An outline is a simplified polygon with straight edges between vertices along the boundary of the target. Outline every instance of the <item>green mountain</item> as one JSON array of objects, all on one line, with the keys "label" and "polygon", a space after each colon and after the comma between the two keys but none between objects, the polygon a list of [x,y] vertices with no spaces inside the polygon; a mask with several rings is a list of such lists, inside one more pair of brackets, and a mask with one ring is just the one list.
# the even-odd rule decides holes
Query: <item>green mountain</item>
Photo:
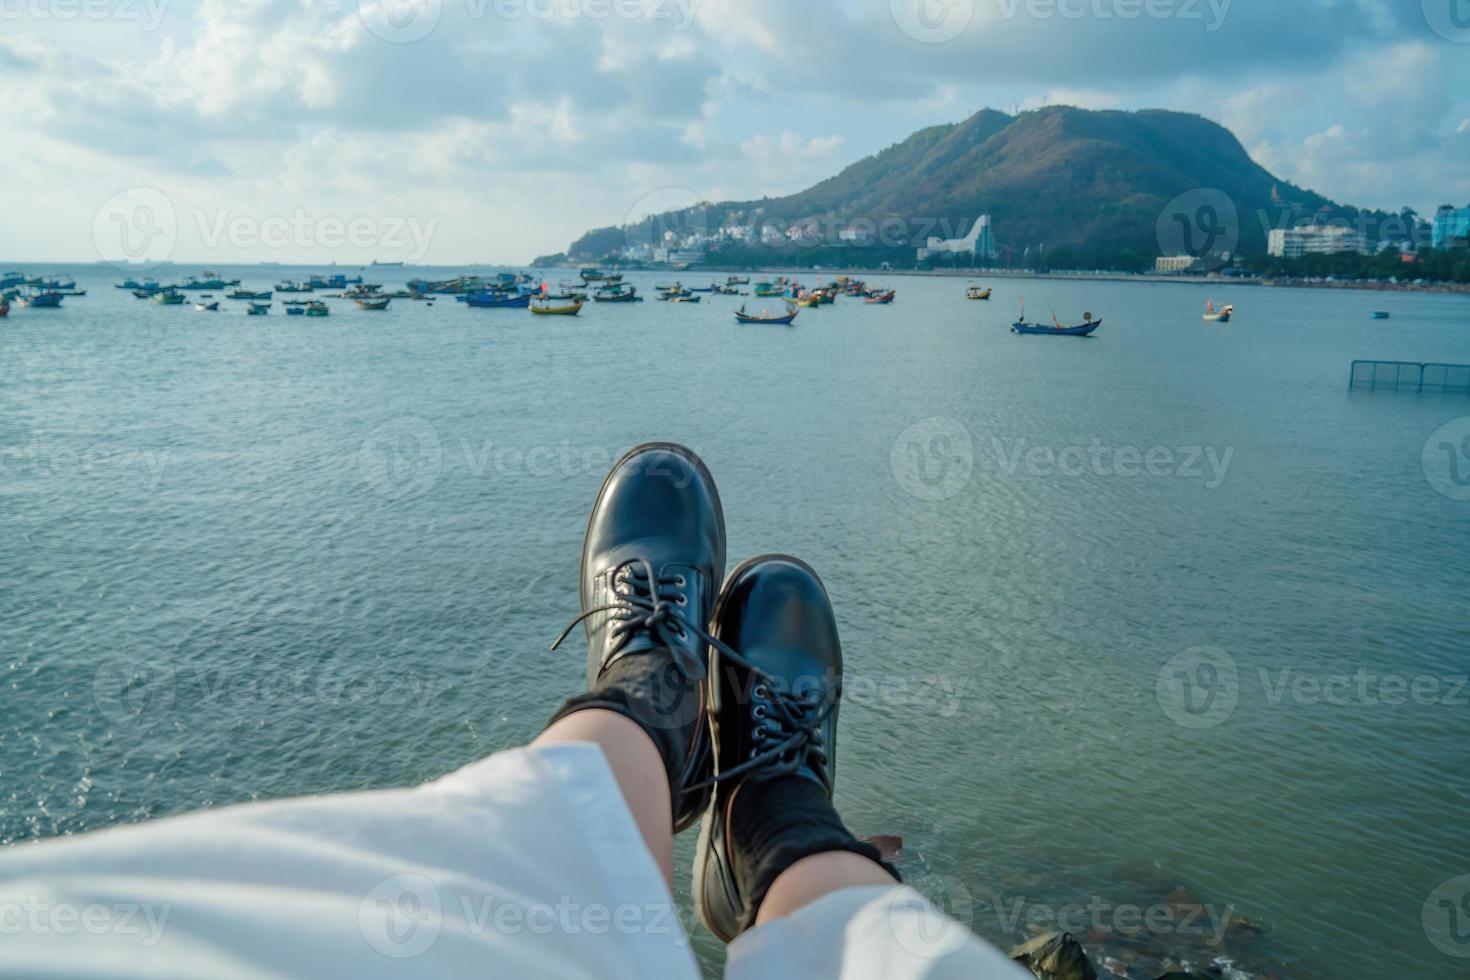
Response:
[{"label": "green mountain", "polygon": [[[1044,244],[1047,257],[1065,255],[1081,266],[1122,267],[1120,256],[1141,266],[1163,251],[1179,251],[1157,230],[1168,206],[1187,193],[1191,221],[1200,201],[1230,200],[1206,217],[1225,221],[1233,205],[1240,254],[1264,254],[1268,229],[1283,220],[1318,213],[1351,216],[1357,212],[1294,186],[1258,166],[1230,131],[1200,116],[1166,111],[1094,111],[1058,106],[1012,115],[986,109],[959,123],[928,128],[808,189],[786,197],[708,205],[662,215],[631,227],[597,229],[571,245],[566,256],[573,261],[605,261],[626,244],[657,242],[668,229],[684,235],[699,230],[720,239],[720,229],[813,222],[820,229],[810,246],[824,250],[830,264],[841,264],[838,230],[851,224],[883,228],[882,243],[853,258],[854,265],[879,257],[909,260],[927,236],[962,237],[980,214],[991,214],[996,242],[1015,260]],[[764,249],[727,241],[712,246],[721,261],[739,257],[759,261]]]}]

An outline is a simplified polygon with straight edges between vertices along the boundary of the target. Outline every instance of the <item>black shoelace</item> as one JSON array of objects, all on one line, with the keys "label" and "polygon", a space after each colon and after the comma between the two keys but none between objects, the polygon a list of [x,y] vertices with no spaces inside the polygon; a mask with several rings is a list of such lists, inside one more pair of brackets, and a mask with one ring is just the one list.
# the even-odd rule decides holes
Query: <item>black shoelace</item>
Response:
[{"label": "black shoelace", "polygon": [[656,572],[646,559],[637,559],[622,566],[613,574],[618,599],[582,613],[568,624],[550,648],[555,652],[579,624],[600,613],[610,613],[612,637],[618,650],[639,634],[646,633],[673,653],[673,664],[685,684],[705,677],[705,668],[695,655],[680,643],[692,634],[716,649],[722,656],[751,673],[756,682],[751,686],[752,750],[747,760],[705,781],[684,788],[693,791],[763,767],[773,775],[795,772],[810,753],[821,766],[827,761],[823,724],[836,706],[836,698],[827,699],[814,689],[798,694],[784,690],[777,679],[685,617],[687,580],[682,573]]}]

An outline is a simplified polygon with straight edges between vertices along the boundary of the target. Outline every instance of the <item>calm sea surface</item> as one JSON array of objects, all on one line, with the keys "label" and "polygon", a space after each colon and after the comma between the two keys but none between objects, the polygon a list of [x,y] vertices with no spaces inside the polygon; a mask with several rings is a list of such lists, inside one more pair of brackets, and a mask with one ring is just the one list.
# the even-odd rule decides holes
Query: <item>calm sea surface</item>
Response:
[{"label": "calm sea surface", "polygon": [[[965,302],[963,280],[885,277],[900,293],[891,308],[849,300],[802,314],[794,329],[736,326],[727,296],[692,305],[589,306],[577,320],[403,302],[375,315],[338,300],[329,319],[259,318],[154,306],[113,288],[113,269],[63,268],[91,292],[54,312],[16,310],[0,327],[0,844],[27,841],[245,800],[417,783],[532,737],[582,678],[581,653],[545,647],[577,609],[577,564],[586,515],[609,462],[649,438],[684,441],[705,456],[726,501],[731,557],[790,550],[822,572],[838,609],[850,677],[842,724],[839,805],[859,833],[902,835],[908,877],[996,942],[1010,942],[1032,921],[1063,924],[1111,949],[1201,948],[1180,919],[1135,938],[1137,911],[1194,904],[1247,917],[1211,953],[1291,977],[1447,977],[1466,968],[1470,855],[1470,440],[1470,396],[1347,389],[1349,361],[1369,357],[1470,363],[1470,301],[1460,297],[998,279],[992,303]],[[1096,340],[1015,336],[1006,329],[1023,294],[1032,316],[1105,317]],[[259,289],[308,270],[233,269]],[[1203,324],[1205,298],[1237,304],[1236,323]],[[413,271],[378,270],[392,288]],[[695,929],[707,965],[715,945]]]}]

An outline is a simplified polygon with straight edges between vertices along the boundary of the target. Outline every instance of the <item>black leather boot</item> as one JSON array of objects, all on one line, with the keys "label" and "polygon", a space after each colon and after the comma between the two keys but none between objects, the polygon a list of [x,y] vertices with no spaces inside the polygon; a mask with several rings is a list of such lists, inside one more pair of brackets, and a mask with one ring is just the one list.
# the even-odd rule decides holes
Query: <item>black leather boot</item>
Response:
[{"label": "black leather boot", "polygon": [[805,856],[832,851],[851,851],[875,861],[897,879],[897,872],[882,863],[877,849],[856,840],[843,824],[832,805],[838,713],[842,682],[842,656],[833,609],[820,579],[807,564],[787,556],[768,556],[747,561],[733,572],[716,605],[711,633],[715,641],[710,660],[710,701],[716,787],[696,851],[693,892],[701,920],[726,943],[752,925],[767,891],[780,873]]},{"label": "black leather boot", "polygon": [[691,824],[705,808],[710,794],[710,746],[705,687],[708,670],[707,624],[724,575],[725,529],[719,494],[704,464],[691,450],[674,444],[650,443],[633,449],[615,465],[603,485],[590,517],[581,562],[581,614],[552,646],[554,650],[579,622],[584,624],[588,642],[588,693],[567,702],[552,721],[591,707],[614,711],[638,723],[656,744],[669,776],[676,833]]}]

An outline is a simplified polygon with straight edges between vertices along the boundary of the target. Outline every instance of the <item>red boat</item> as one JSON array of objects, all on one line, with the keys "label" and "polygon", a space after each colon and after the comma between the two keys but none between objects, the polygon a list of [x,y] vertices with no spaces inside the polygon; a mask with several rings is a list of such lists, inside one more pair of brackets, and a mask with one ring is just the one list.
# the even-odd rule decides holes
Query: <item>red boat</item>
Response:
[{"label": "red boat", "polygon": [[888,292],[876,293],[865,299],[865,303],[882,305],[886,304],[890,304],[894,301],[896,294],[896,290],[889,290]]}]

